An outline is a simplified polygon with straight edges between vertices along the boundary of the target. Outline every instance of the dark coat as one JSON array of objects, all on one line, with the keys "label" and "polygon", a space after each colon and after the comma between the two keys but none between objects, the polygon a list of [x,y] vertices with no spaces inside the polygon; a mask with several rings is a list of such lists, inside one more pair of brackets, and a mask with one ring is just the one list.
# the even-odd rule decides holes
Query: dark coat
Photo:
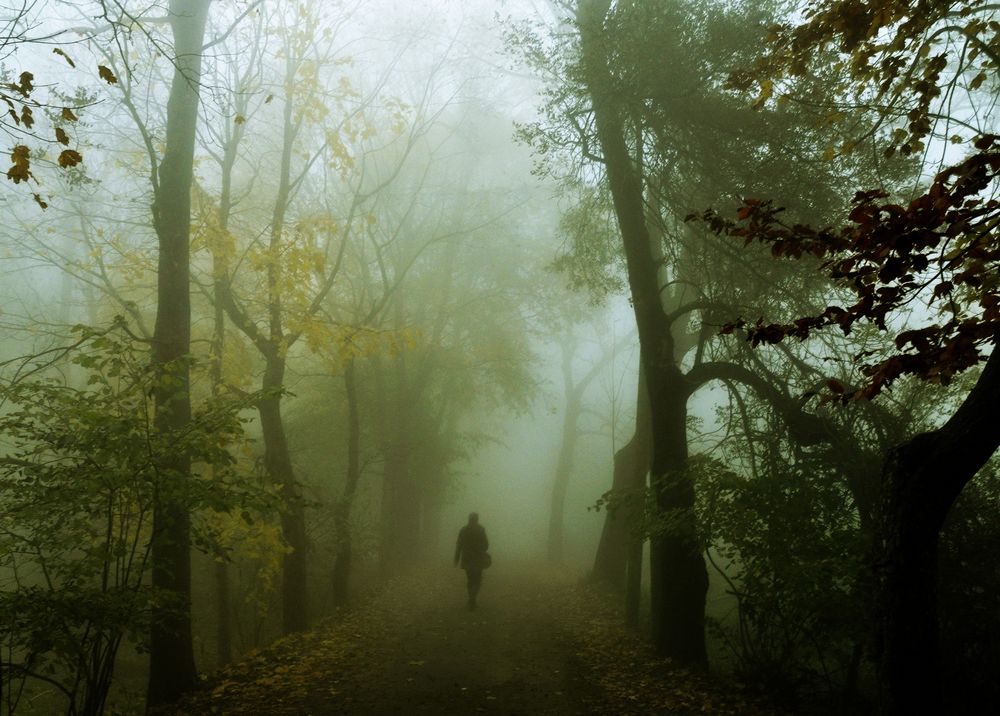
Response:
[{"label": "dark coat", "polygon": [[461,568],[468,570],[483,570],[487,565],[487,559],[486,554],[489,547],[489,543],[484,528],[478,524],[468,524],[460,530],[456,546],[455,557],[455,563],[461,562]]}]

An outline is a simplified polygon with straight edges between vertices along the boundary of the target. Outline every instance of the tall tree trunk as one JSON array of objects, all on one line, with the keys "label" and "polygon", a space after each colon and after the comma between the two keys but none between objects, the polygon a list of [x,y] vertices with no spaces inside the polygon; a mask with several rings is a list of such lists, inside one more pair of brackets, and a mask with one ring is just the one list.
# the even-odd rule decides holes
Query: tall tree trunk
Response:
[{"label": "tall tree trunk", "polygon": [[290,346],[289,338],[284,331],[281,281],[283,269],[280,260],[285,221],[291,197],[291,164],[294,145],[302,120],[294,118],[292,94],[299,59],[289,53],[286,57],[286,69],[282,132],[282,150],[279,168],[279,182],[272,211],[269,243],[270,259],[267,265],[267,287],[268,335],[262,388],[271,394],[262,401],[259,408],[265,451],[265,464],[271,479],[280,487],[285,504],[281,519],[283,536],[290,549],[282,560],[282,611],[283,633],[288,634],[306,629],[309,623],[308,608],[307,547],[304,503],[295,476],[282,419],[280,390],[284,388],[285,354]]},{"label": "tall tree trunk", "polygon": [[625,504],[617,510],[607,512],[594,567],[595,578],[618,589],[624,589],[624,621],[627,626],[637,628],[639,623],[645,535],[641,533],[640,526],[643,515],[646,483],[650,462],[651,427],[648,391],[642,370],[640,368],[637,390],[635,433],[630,441],[615,454],[612,490],[622,490],[628,496]]},{"label": "tall tree trunk", "polygon": [[[170,0],[169,15],[174,43],[174,71],[167,109],[166,146],[157,174],[152,213],[159,244],[157,310],[152,347],[152,363],[161,371],[170,371],[172,381],[159,381],[154,393],[156,429],[164,434],[180,430],[191,421],[188,359],[191,332],[189,251],[190,247],[191,191],[201,72],[201,58],[209,0]],[[157,601],[151,616],[150,665],[147,700],[152,706],[174,702],[182,692],[195,687],[197,674],[194,660],[191,625],[190,517],[185,494],[190,472],[190,457],[179,452],[160,464],[161,480],[154,505],[152,549],[152,586],[170,598]]]},{"label": "tall tree trunk", "polygon": [[350,518],[353,501],[360,478],[360,421],[356,387],[355,364],[354,359],[350,359],[345,367],[343,376],[348,413],[348,462],[344,490],[341,498],[334,507],[334,519],[336,539],[336,551],[333,572],[333,604],[340,606],[346,604],[349,596],[349,581],[352,558],[352,550]]},{"label": "tall tree trunk", "polygon": [[290,549],[282,561],[282,615],[283,633],[288,634],[307,629],[309,622],[307,584],[307,542],[305,526],[305,508],[291,460],[281,412],[281,395],[274,393],[284,385],[285,360],[276,352],[267,356],[262,388],[267,394],[258,405],[264,448],[264,461],[269,477],[280,487],[284,505],[281,521],[283,535]]},{"label": "tall tree trunk", "polygon": [[938,534],[946,511],[929,501],[926,480],[913,479],[919,474],[920,460],[927,458],[918,450],[896,450],[887,461],[883,477],[886,494],[878,531],[879,547],[876,552],[876,610],[881,650],[880,670],[883,683],[888,686],[888,692],[882,694],[884,711],[890,714],[944,713],[939,686],[941,669],[939,649],[936,585]]},{"label": "tall tree trunk", "polygon": [[670,522],[670,528],[655,535],[651,543],[651,603],[654,642],[661,653],[683,664],[702,668],[708,666],[704,632],[704,612],[708,581],[707,571],[695,528],[694,485],[687,471],[686,404],[689,393],[687,383],[674,358],[674,340],[669,319],[662,309],[658,270],[645,217],[641,180],[633,165],[625,138],[625,128],[616,99],[614,79],[610,73],[604,20],[611,0],[578,0],[577,15],[584,79],[591,98],[597,132],[625,254],[632,302],[639,334],[641,364],[645,372],[649,392],[653,440],[651,466],[651,479],[660,516]]},{"label": "tall tree trunk", "polygon": [[881,690],[880,707],[883,714],[944,713],[945,705],[940,676],[939,630],[936,594],[937,547],[940,531],[950,509],[960,493],[1000,445],[1000,432],[995,428],[1000,419],[1000,351],[994,349],[977,382],[959,409],[940,429],[916,436],[889,453],[883,468],[880,505],[876,514],[873,559],[875,609]]},{"label": "tall tree trunk", "polygon": [[[279,486],[286,505],[282,517],[282,534],[291,551],[283,559],[283,630],[286,634],[305,629],[309,622],[307,607],[307,570],[305,509],[295,476],[281,414],[281,394],[286,366],[284,356],[301,334],[286,335],[283,324],[281,253],[285,222],[292,194],[291,164],[295,141],[304,119],[294,112],[292,94],[294,90],[296,70],[302,60],[286,52],[285,97],[282,128],[282,150],[278,170],[278,186],[272,208],[268,247],[270,259],[266,271],[267,293],[266,297],[267,325],[264,330],[238,305],[233,294],[226,260],[217,254],[215,293],[233,324],[250,339],[266,362],[261,388],[268,394],[258,405],[265,450],[265,466],[272,481]],[[224,202],[230,202],[229,181],[241,135],[238,131],[226,146],[223,164]],[[228,215],[228,205],[220,203],[220,214]],[[226,224],[219,221],[224,232]]]},{"label": "tall tree trunk", "polygon": [[[229,257],[223,246],[229,238],[229,225],[233,204],[232,190],[234,169],[238,155],[238,150],[246,131],[246,123],[232,122],[224,129],[220,173],[220,193],[216,216],[216,235],[206,243],[212,255],[213,296],[213,338],[211,376],[213,394],[219,395],[224,389],[223,364],[226,342],[226,299],[228,292]],[[215,603],[217,627],[217,649],[219,665],[225,665],[232,660],[233,645],[232,629],[231,577],[229,563],[217,562],[215,566]],[[236,94],[233,115],[246,115],[247,95]]]},{"label": "tall tree trunk", "polygon": [[550,505],[550,514],[547,547],[547,557],[550,564],[561,564],[564,557],[564,519],[565,501],[572,472],[578,436],[578,422],[581,410],[581,398],[579,393],[572,385],[570,379],[567,386],[566,404],[562,432],[562,441],[553,481]]},{"label": "tall tree trunk", "polygon": [[332,573],[332,601],[334,606],[343,606],[348,603],[350,592],[350,577],[353,552],[350,522],[350,505],[342,498],[334,503],[332,513],[334,525],[335,548],[334,563]]},{"label": "tall tree trunk", "polygon": [[650,542],[651,615],[654,642],[664,654],[684,664],[707,668],[707,651],[704,628],[705,603],[708,589],[708,574],[697,533],[694,483],[687,471],[687,391],[681,371],[673,364],[648,378],[653,431],[653,454],[650,473],[652,487],[661,524]]},{"label": "tall tree trunk", "polygon": [[626,626],[634,629],[639,626],[643,564],[643,556],[645,540],[641,535],[634,533],[629,536],[625,582],[624,621]]},{"label": "tall tree trunk", "polygon": [[[624,591],[629,551],[629,534],[630,526],[626,508],[620,507],[605,510],[605,517],[592,571],[594,581],[607,585],[618,591]],[[633,434],[632,438],[614,454],[611,491],[628,496],[628,488],[631,484],[636,462],[638,445],[637,434]]]},{"label": "tall tree trunk", "polygon": [[626,488],[638,498],[630,506],[630,510],[625,516],[627,546],[628,544],[624,610],[626,626],[638,628],[641,596],[644,545],[647,538],[640,528],[645,503],[644,497],[649,471],[651,452],[651,420],[644,376],[640,373],[639,386],[640,392],[637,413],[636,444],[630,480]]},{"label": "tall tree trunk", "polygon": [[[617,491],[627,496],[627,504],[615,510],[607,511],[594,563],[593,578],[618,590],[626,589],[626,577],[630,555],[634,553],[634,543],[637,539],[640,544],[645,540],[639,533],[638,523],[641,518],[642,500],[641,490],[645,487],[649,467],[650,445],[650,423],[648,392],[641,369],[637,387],[635,432],[629,442],[617,451],[614,457],[612,491]],[[641,579],[641,564],[638,571]]]},{"label": "tall tree trunk", "polygon": [[[231,589],[229,564],[225,561],[217,561],[214,566],[216,626],[216,637],[218,665],[228,664],[232,659],[232,636],[230,608],[231,602]],[[214,307],[213,346],[212,350],[211,377],[213,394],[218,395],[223,387],[223,356],[225,344],[225,314],[221,301],[216,300]],[[218,279],[216,279],[216,295],[218,295]],[[216,276],[220,275],[216,270]]]}]

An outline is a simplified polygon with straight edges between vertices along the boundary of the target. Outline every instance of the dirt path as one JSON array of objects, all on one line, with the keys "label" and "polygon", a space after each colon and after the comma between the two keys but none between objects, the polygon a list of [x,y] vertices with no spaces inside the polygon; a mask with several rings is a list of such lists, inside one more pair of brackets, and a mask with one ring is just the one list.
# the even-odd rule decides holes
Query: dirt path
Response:
[{"label": "dirt path", "polygon": [[366,659],[356,661],[334,679],[335,698],[324,704],[316,701],[317,713],[333,713],[332,706],[342,706],[348,714],[470,714],[593,714],[596,696],[573,657],[568,637],[554,624],[548,608],[554,589],[523,573],[487,572],[478,608],[471,612],[464,604],[464,573],[457,571],[434,575],[434,582],[420,584],[415,594],[403,584],[411,609],[388,617],[394,625],[387,637],[366,646]]},{"label": "dirt path", "polygon": [[363,716],[425,714],[485,714],[562,716],[580,714],[768,714],[714,679],[675,670],[652,653],[644,638],[624,630],[613,602],[570,579],[522,569],[492,567],[486,574],[477,610],[469,611],[465,605],[464,573],[455,568],[394,579],[367,603],[304,634],[286,638],[214,675],[203,691],[193,694],[180,705],[178,716],[211,714],[268,716],[341,714]]}]

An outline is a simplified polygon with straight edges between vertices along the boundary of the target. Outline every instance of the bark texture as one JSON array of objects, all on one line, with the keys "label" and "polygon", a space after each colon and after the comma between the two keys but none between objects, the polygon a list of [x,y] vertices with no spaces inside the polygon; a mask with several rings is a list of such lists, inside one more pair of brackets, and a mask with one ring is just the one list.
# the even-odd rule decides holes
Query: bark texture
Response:
[{"label": "bark texture", "polygon": [[[191,332],[189,256],[193,160],[198,114],[201,57],[209,0],[170,0],[169,16],[174,42],[174,71],[168,103],[165,148],[154,186],[153,223],[159,242],[157,308],[152,347],[152,363],[170,380],[161,380],[154,392],[156,430],[171,434],[191,422],[188,358]],[[150,705],[168,704],[196,684],[191,624],[190,518],[185,494],[190,472],[190,457],[179,452],[159,465],[161,484],[155,501],[152,552],[152,586],[167,598],[158,601],[151,616],[150,665],[147,699]]]}]

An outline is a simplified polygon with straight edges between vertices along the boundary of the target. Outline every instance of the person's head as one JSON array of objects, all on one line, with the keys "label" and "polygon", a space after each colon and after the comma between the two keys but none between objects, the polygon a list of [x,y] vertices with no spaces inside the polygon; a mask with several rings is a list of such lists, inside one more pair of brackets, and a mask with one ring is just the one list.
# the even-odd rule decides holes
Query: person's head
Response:
[{"label": "person's head", "polygon": [[478,523],[479,518],[478,513],[472,511],[469,515],[468,522],[471,525],[479,524]]}]

